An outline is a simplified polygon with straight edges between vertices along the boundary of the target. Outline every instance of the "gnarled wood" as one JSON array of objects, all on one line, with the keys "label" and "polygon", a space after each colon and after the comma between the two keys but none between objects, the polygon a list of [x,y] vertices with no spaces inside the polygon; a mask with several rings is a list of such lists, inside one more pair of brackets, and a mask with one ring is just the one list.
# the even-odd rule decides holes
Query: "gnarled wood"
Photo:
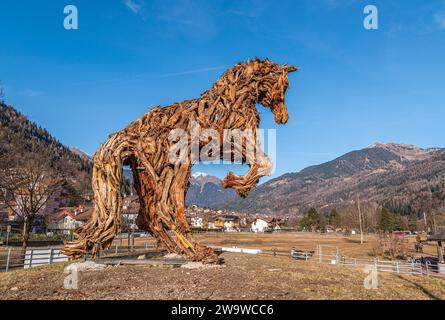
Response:
[{"label": "gnarled wood", "polygon": [[[219,132],[221,145],[228,144],[232,146],[232,150],[239,150],[250,168],[245,176],[239,176],[230,172],[224,180],[223,186],[234,188],[242,198],[258,183],[260,177],[271,173],[272,163],[262,151],[258,152],[254,155],[248,154],[243,146],[243,142],[225,141],[223,130],[228,129],[252,130],[255,134],[260,122],[256,102],[272,109],[277,123],[284,124],[289,119],[284,100],[285,94],[288,84],[287,74],[299,68],[285,65],[281,66],[268,60],[256,60],[240,63],[229,70],[197,99],[181,102],[165,107],[156,107],[121,131],[111,135],[95,154],[92,181],[95,204],[93,216],[86,225],[76,230],[77,240],[65,244],[64,253],[72,257],[81,256],[90,251],[94,256],[99,250],[108,248],[119,229],[122,204],[122,196],[120,191],[122,179],[122,166],[128,164],[132,168],[135,186],[140,200],[140,208],[137,220],[138,227],[151,233],[168,251],[186,255],[197,261],[214,262],[218,260],[213,250],[197,243],[193,238],[185,216],[185,196],[193,162],[193,158],[183,162],[170,163],[168,154],[175,142],[168,139],[172,129],[183,129],[190,132],[192,123],[197,123],[203,129],[213,129]],[[204,146],[205,142],[200,141],[200,147]]]}]

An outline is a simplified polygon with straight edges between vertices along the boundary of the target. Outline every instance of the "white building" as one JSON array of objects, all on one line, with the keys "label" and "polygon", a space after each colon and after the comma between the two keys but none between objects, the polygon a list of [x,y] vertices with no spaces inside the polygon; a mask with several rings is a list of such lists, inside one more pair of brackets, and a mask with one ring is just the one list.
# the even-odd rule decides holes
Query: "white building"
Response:
[{"label": "white building", "polygon": [[238,228],[235,227],[233,221],[225,221],[224,224],[224,231],[227,232],[235,232],[239,231]]},{"label": "white building", "polygon": [[215,226],[215,222],[211,221],[212,222],[208,222],[208,229],[213,230],[219,229],[219,228]]},{"label": "white building", "polygon": [[204,226],[203,218],[199,217],[192,217],[190,220],[191,227],[198,228],[203,228]]},{"label": "white building", "polygon": [[258,219],[257,217],[252,223],[251,227],[251,231],[255,233],[260,233],[264,232],[269,229],[269,223],[266,221],[262,219]]}]

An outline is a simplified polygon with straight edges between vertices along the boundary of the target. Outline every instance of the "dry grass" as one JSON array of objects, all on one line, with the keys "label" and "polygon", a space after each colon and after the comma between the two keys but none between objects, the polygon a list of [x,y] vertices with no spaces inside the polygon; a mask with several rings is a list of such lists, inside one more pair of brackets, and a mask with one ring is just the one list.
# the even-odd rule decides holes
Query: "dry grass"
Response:
[{"label": "dry grass", "polygon": [[[202,233],[194,235],[199,241],[204,244],[223,247],[235,247],[255,248],[267,250],[274,249],[285,251],[289,251],[294,247],[301,249],[315,250],[318,244],[330,246],[338,247],[342,255],[359,258],[370,257],[374,255],[375,248],[379,246],[378,237],[375,235],[364,235],[364,245],[360,245],[360,235],[346,236],[338,234],[325,234],[297,232],[294,233],[284,232],[282,233],[263,234],[243,233]],[[406,250],[411,256],[415,254],[414,246],[415,240],[415,236],[410,236],[406,238]],[[424,245],[424,252],[429,254],[436,255],[436,250],[435,243],[431,242],[430,244]],[[150,243],[155,243],[149,238],[136,238],[135,244]],[[122,245],[127,246],[127,239],[122,239]],[[330,248],[326,250],[335,250]]]},{"label": "dry grass", "polygon": [[[63,288],[63,269],[66,264],[61,264],[0,274],[0,299],[221,299],[226,300],[237,299],[445,299],[445,280],[416,276],[399,276],[395,274],[379,273],[379,285],[377,290],[368,290],[364,288],[363,281],[366,275],[361,268],[328,265],[311,262],[296,261],[284,256],[256,255],[246,255],[231,253],[224,253],[225,267],[216,269],[205,268],[192,270],[168,267],[127,266],[108,267],[104,270],[83,272],[79,277],[79,290],[67,290]],[[365,245],[356,244],[356,238],[331,235],[297,234],[267,234],[263,235],[245,234],[204,234],[198,236],[201,241],[218,246],[232,246],[284,250],[288,250],[293,246],[309,249],[314,249],[317,243],[324,244],[337,245],[343,254],[350,256],[367,256],[376,239],[367,237]]]},{"label": "dry grass", "polygon": [[[318,244],[327,246],[338,247],[342,255],[359,258],[373,256],[375,248],[379,246],[378,237],[375,235],[364,235],[364,244],[360,245],[360,235],[349,236],[345,236],[337,234],[329,234],[307,233],[297,232],[299,233],[281,233],[263,234],[241,233],[224,234],[220,233],[214,233],[198,234],[197,236],[200,242],[210,245],[231,247],[234,246],[250,248],[269,249],[275,249],[285,251],[290,251],[293,246],[300,249],[315,250]],[[406,238],[406,251],[410,254],[415,255],[414,249],[415,237],[411,236]],[[425,253],[436,254],[435,243],[423,246]],[[327,247],[326,250],[332,251],[336,249]]]}]

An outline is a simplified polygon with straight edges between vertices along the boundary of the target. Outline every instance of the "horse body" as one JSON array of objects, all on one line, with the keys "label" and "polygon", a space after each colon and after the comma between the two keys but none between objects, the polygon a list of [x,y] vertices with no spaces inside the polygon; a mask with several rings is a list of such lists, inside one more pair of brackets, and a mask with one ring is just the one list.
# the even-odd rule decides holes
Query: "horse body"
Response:
[{"label": "horse body", "polygon": [[[94,256],[98,250],[108,248],[119,230],[122,201],[121,186],[123,165],[131,165],[135,187],[139,197],[140,207],[137,222],[138,228],[150,232],[157,240],[159,245],[164,246],[168,251],[187,255],[194,260],[214,262],[218,259],[213,250],[197,243],[192,235],[185,216],[185,197],[194,159],[173,163],[169,159],[169,153],[175,142],[168,138],[174,128],[190,131],[193,124],[198,124],[202,130],[211,129],[218,131],[221,138],[219,142],[222,146],[228,143],[242,152],[243,159],[251,167],[245,176],[239,176],[230,172],[223,182],[223,186],[234,188],[243,198],[258,183],[259,178],[270,173],[272,166],[271,162],[261,150],[253,155],[246,154],[242,142],[237,144],[231,141],[226,141],[223,134],[224,130],[252,130],[255,135],[261,121],[255,104],[259,103],[270,108],[274,114],[277,123],[285,123],[288,118],[284,97],[288,85],[287,73],[298,69],[287,65],[281,66],[268,60],[256,60],[240,63],[228,71],[208,90],[203,93],[199,99],[188,100],[165,107],[156,107],[121,131],[111,135],[95,154],[92,181],[95,203],[95,209],[90,221],[76,232],[78,239],[65,245],[64,252],[71,256],[80,256],[90,251]],[[203,147],[206,141],[201,141],[199,146]],[[223,159],[223,153],[218,156]]]}]

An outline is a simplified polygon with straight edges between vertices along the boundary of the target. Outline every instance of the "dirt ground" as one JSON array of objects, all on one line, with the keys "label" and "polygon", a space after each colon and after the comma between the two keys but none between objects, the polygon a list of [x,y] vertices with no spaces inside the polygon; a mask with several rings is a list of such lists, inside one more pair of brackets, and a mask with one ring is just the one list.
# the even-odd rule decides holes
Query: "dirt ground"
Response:
[{"label": "dirt ground", "polygon": [[[108,266],[105,270],[93,271],[86,271],[79,274],[78,290],[68,290],[63,288],[64,268],[67,264],[59,264],[0,274],[0,299],[175,299],[219,299],[223,300],[238,299],[445,299],[445,281],[441,279],[416,276],[404,276],[379,272],[378,277],[378,288],[373,290],[364,289],[363,282],[366,275],[361,268],[336,266],[293,260],[285,256],[259,255],[251,255],[232,253],[224,253],[225,265],[220,268],[209,268],[189,269],[165,266]],[[268,234],[264,235],[244,234],[199,234],[200,241],[217,246],[233,246],[268,249],[275,248],[280,250],[289,249],[293,246],[312,249],[318,244],[335,244],[340,247],[341,253],[356,257],[366,256],[375,239],[369,238],[364,246],[356,243],[355,238],[328,235],[322,239],[320,235]]]},{"label": "dirt ground", "polygon": [[[261,234],[247,233],[204,233],[195,235],[198,241],[204,244],[220,247],[229,247],[256,248],[266,250],[276,250],[289,252],[294,247],[300,249],[311,250],[315,250],[318,245],[323,245],[326,253],[335,252],[338,247],[340,254],[350,257],[361,258],[367,258],[374,257],[374,249],[379,247],[378,238],[376,235],[364,235],[364,244],[360,245],[360,235],[344,236],[340,234],[327,234],[296,232],[284,232],[282,233]],[[415,255],[414,245],[415,241],[415,236],[409,236],[405,238],[406,243],[405,248],[407,253],[411,255]],[[429,254],[436,255],[436,248],[435,243],[431,242],[424,246],[424,252]],[[137,239],[136,244],[146,243],[148,239]],[[426,240],[425,236],[421,239]],[[123,245],[126,245],[125,240]]]}]

